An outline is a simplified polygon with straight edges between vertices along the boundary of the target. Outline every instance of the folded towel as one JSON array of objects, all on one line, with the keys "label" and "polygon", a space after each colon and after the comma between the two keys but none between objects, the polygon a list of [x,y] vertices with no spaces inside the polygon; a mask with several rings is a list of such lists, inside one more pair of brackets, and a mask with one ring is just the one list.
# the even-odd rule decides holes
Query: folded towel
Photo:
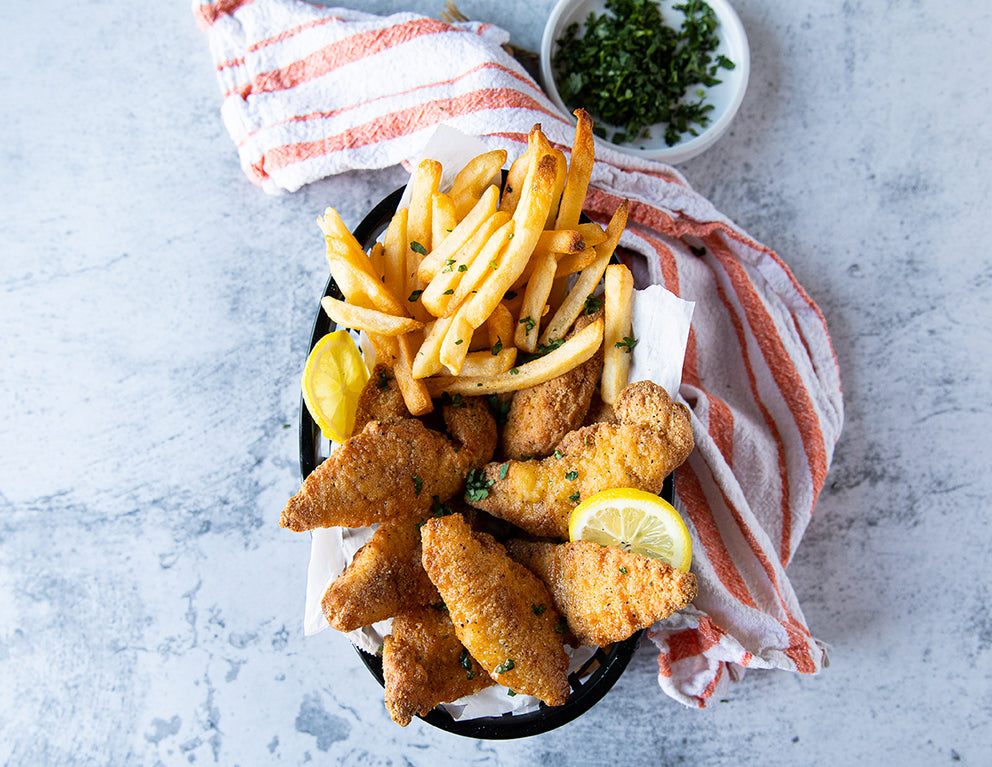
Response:
[{"label": "folded towel", "polygon": [[[691,408],[696,450],[676,473],[676,500],[692,535],[699,592],[693,606],[652,627],[647,634],[659,649],[659,683],[667,694],[689,706],[700,707],[748,668],[776,668],[814,674],[827,663],[824,645],[812,637],[785,570],[809,522],[841,430],[843,409],[839,371],[822,313],[780,258],[719,212],[673,168],[599,147],[585,210],[595,221],[607,219],[623,197],[633,202],[622,244],[630,252],[640,285],[657,283],[696,304],[679,395]],[[516,156],[523,152],[530,127],[539,122],[551,142],[568,152],[574,124],[560,114],[521,65],[503,49],[509,34],[495,26],[474,22],[450,24],[408,13],[385,17],[291,0],[194,0],[194,14],[207,32],[223,95],[222,115],[249,178],[269,192],[292,191],[319,178],[351,169],[388,167],[414,158],[442,122]]]}]

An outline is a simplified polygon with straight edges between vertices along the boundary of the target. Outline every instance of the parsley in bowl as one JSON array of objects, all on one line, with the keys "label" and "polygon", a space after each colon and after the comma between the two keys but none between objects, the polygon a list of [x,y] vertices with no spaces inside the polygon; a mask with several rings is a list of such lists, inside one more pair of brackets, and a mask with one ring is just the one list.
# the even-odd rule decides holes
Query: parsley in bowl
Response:
[{"label": "parsley in bowl", "polygon": [[738,16],[724,0],[560,0],[550,16],[542,41],[541,72],[546,91],[558,108],[569,115],[580,106],[590,113],[596,124],[600,140],[621,151],[667,162],[679,162],[698,155],[726,131],[743,98],[749,72],[749,52],[746,36]]}]

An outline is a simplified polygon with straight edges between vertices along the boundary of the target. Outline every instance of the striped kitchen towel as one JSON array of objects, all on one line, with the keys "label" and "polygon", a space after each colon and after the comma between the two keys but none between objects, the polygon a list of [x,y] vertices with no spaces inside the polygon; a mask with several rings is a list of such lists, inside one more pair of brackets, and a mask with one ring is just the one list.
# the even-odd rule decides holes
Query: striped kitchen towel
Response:
[{"label": "striped kitchen towel", "polygon": [[[633,201],[622,243],[641,284],[658,283],[696,304],[679,395],[691,408],[696,449],[676,475],[677,503],[692,533],[699,593],[693,607],[655,625],[647,634],[659,650],[659,681],[665,692],[686,705],[700,707],[748,668],[777,668],[813,674],[827,663],[824,645],[812,637],[785,570],[808,525],[841,429],[843,410],[839,372],[823,316],[782,260],[698,195],[675,169],[599,146],[585,211],[595,220],[607,220],[621,198]],[[292,191],[320,178],[351,169],[389,167],[417,156],[438,125],[445,124],[516,156],[523,152],[530,126],[540,122],[550,141],[568,152],[574,124],[560,115],[521,65],[503,49],[509,35],[495,26],[474,22],[450,24],[408,13],[382,17],[294,0],[194,0],[194,16],[207,32],[223,96],[222,114],[248,178],[269,192]]]}]

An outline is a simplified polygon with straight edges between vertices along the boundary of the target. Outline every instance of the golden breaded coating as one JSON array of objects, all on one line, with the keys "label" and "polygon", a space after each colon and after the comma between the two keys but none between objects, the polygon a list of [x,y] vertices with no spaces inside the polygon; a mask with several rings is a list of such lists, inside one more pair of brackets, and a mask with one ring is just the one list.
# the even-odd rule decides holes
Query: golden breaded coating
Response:
[{"label": "golden breaded coating", "polygon": [[445,435],[427,428],[419,420],[410,418],[386,424],[374,421],[339,447],[304,480],[300,490],[287,504],[281,515],[280,526],[296,531],[332,526],[363,527],[400,517],[421,519],[427,515],[435,496],[443,502],[459,491],[475,459],[471,451],[455,445]]},{"label": "golden breaded coating", "polygon": [[451,702],[492,685],[493,681],[457,638],[454,627],[446,609],[432,606],[409,608],[395,617],[392,624],[392,633],[385,638],[382,653],[382,663],[385,692],[385,705],[393,720],[405,727],[415,715],[423,716],[439,704]]},{"label": "golden breaded coating", "polygon": [[514,524],[535,536],[568,539],[568,521],[572,510],[583,499],[607,488],[630,487],[660,494],[666,476],[686,459],[694,446],[689,411],[683,404],[673,402],[663,388],[647,380],[628,385],[620,394],[614,406],[618,424],[599,423],[570,432],[560,442],[553,455],[539,461],[511,461],[486,465],[482,479],[487,492],[465,496],[471,505]]},{"label": "golden breaded coating", "polygon": [[480,467],[492,459],[498,442],[497,424],[484,397],[457,397],[445,402],[442,409],[444,419],[448,434],[457,442],[473,453],[472,467]]},{"label": "golden breaded coating", "polygon": [[564,649],[562,626],[547,587],[525,567],[511,560],[502,545],[486,533],[473,533],[459,514],[429,520],[422,528],[424,566],[445,602],[459,639],[494,679],[516,692],[536,696],[548,705],[563,705],[569,696],[568,669],[569,661]]},{"label": "golden breaded coating", "polygon": [[355,555],[345,572],[331,583],[322,598],[322,610],[330,625],[337,630],[348,632],[394,616],[406,607],[434,603],[441,598],[422,565],[420,533],[417,520],[400,519],[385,522],[378,527],[371,538]]},{"label": "golden breaded coating", "polygon": [[[566,434],[582,425],[599,382],[603,365],[603,351],[601,347],[590,359],[562,375],[540,384],[514,393],[501,436],[502,453],[505,458],[521,460],[549,456]],[[585,327],[600,316],[602,311],[592,315],[585,315],[578,320],[572,334]]]},{"label": "golden breaded coating", "polygon": [[368,381],[360,394],[356,408],[356,414],[353,434],[360,433],[369,422],[376,421],[387,423],[411,417],[403,399],[401,391],[392,372],[392,368],[379,362],[374,368]]},{"label": "golden breaded coating", "polygon": [[662,562],[620,549],[583,541],[560,544],[512,540],[506,545],[510,555],[540,577],[552,594],[555,606],[565,617],[572,632],[585,645],[602,646],[626,639],[639,630],[650,626],[689,604],[695,597],[697,590],[696,577]]}]

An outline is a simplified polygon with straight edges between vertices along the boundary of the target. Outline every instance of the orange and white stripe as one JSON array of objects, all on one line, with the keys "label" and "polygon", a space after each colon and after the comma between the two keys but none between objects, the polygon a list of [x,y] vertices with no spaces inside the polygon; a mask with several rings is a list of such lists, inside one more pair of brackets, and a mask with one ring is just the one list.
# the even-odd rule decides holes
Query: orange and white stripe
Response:
[{"label": "orange and white stripe", "polygon": [[[695,303],[680,395],[690,407],[697,449],[676,473],[677,503],[692,533],[699,593],[694,606],[653,627],[648,634],[659,649],[659,682],[666,692],[687,705],[701,707],[729,681],[739,679],[746,668],[778,668],[811,674],[827,662],[823,646],[811,635],[785,570],[809,523],[841,430],[843,409],[839,371],[822,313],[780,258],[719,213],[673,169],[599,147],[585,210],[596,220],[607,220],[621,198],[633,201],[622,243],[650,280]],[[291,191],[320,178],[351,169],[389,167],[417,156],[438,124],[446,124],[516,156],[523,151],[530,126],[539,122],[551,141],[567,152],[574,130],[503,47],[509,36],[497,27],[476,23],[450,25],[408,13],[382,17],[293,0],[194,0],[194,14],[208,34],[224,101],[221,112],[249,178],[269,191]]]}]

